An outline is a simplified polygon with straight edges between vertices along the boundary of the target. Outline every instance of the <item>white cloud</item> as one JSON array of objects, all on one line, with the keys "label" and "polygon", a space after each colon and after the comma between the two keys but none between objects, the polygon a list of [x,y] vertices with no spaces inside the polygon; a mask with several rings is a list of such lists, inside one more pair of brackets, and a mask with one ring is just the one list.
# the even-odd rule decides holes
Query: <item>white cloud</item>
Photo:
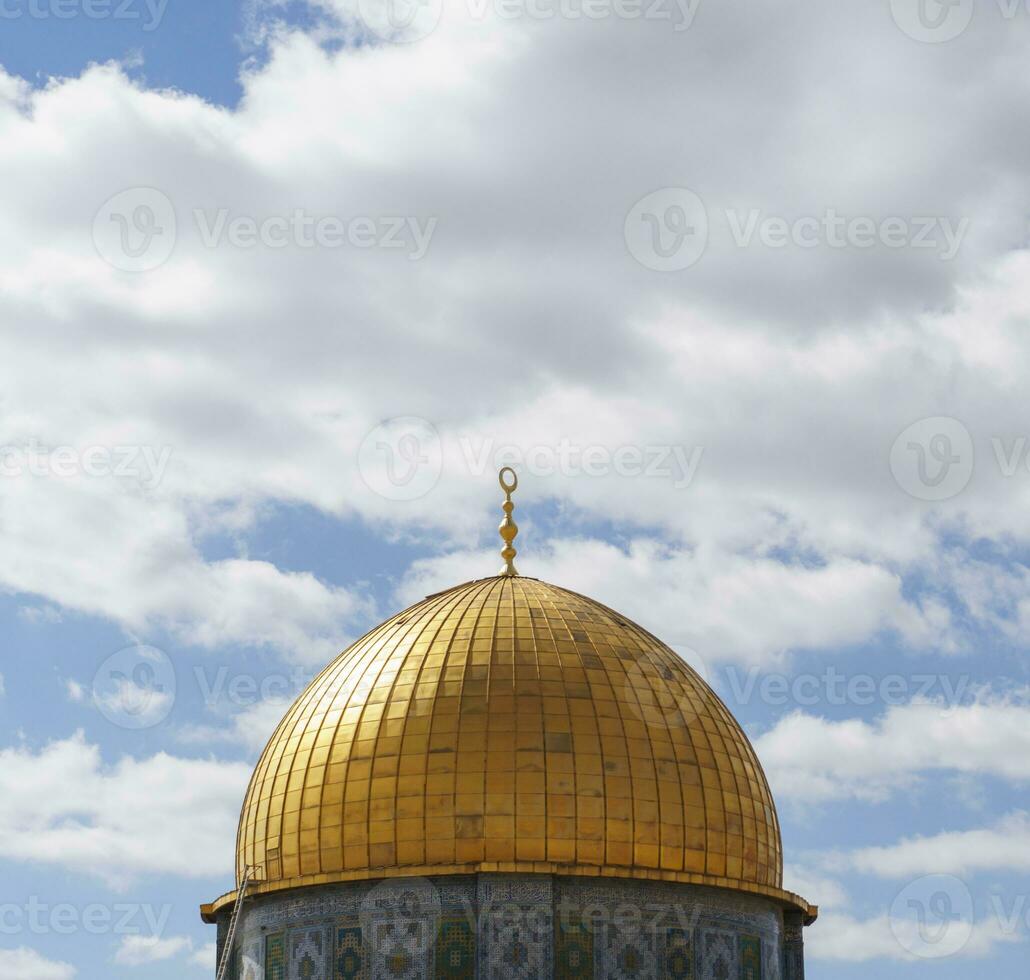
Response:
[{"label": "white cloud", "polygon": [[881,801],[902,788],[912,786],[923,774],[949,772],[998,777],[1020,785],[1030,782],[1030,707],[1020,701],[986,697],[973,704],[949,706],[927,702],[890,707],[878,720],[871,722],[855,719],[832,721],[798,711],[783,718],[773,728],[754,742],[777,799],[810,804],[834,800]]},{"label": "white cloud", "polygon": [[193,877],[230,874],[232,861],[230,842],[234,839],[240,803],[250,776],[250,766],[206,760],[178,758],[162,753],[140,760],[125,757],[112,765],[105,765],[98,747],[88,744],[80,733],[71,739],[53,742],[36,752],[26,747],[0,750],[0,858],[49,864],[94,875],[119,886],[146,872]]},{"label": "white cloud", "polygon": [[[527,546],[527,554],[517,562],[524,572],[596,598],[641,623],[670,644],[690,646],[704,662],[776,663],[789,651],[826,649],[859,642],[890,628],[918,642],[935,629],[925,612],[902,598],[900,579],[879,566],[843,558],[816,569],[766,558],[672,548],[647,538],[638,538],[624,548],[596,539],[536,540]],[[399,592],[397,602],[408,603],[467,578],[469,569],[480,568],[492,572],[501,559],[495,553],[461,552],[416,562]]]},{"label": "white cloud", "polygon": [[207,943],[197,949],[190,955],[189,960],[191,964],[206,970],[210,972],[215,970],[216,966],[216,958],[217,952],[215,943]]},{"label": "white cloud", "polygon": [[60,610],[51,605],[33,605],[31,606],[21,606],[18,610],[18,617],[27,622],[35,624],[50,624],[60,622],[62,618]]},{"label": "white cloud", "polygon": [[819,907],[821,916],[827,909],[846,907],[851,900],[840,882],[810,867],[788,862],[784,867],[784,888],[797,894]]},{"label": "white cloud", "polygon": [[164,720],[173,707],[175,699],[174,692],[169,690],[155,690],[152,685],[143,684],[129,678],[112,678],[107,689],[100,691],[94,690],[94,704],[107,718],[122,718],[127,714],[125,706],[133,706],[137,709],[133,720],[142,728],[150,728]]},{"label": "white cloud", "polygon": [[[1005,921],[995,910],[983,908],[978,919],[975,912],[968,916],[956,905],[952,911],[953,920],[938,923],[936,905],[924,911],[928,917],[922,928],[907,901],[899,902],[893,892],[883,896],[887,911],[875,912],[859,908],[841,882],[810,866],[787,864],[784,870],[784,886],[819,906],[820,914],[815,924],[805,930],[805,953],[808,961],[867,962],[878,960],[920,962],[944,952],[944,942],[950,942],[949,955],[960,959],[989,957],[1000,944],[1023,942],[1025,936],[1016,923]],[[840,872],[850,862],[839,855],[821,855],[819,863]],[[928,868],[916,875],[940,873]],[[916,898],[925,898],[924,892],[915,892]]]},{"label": "white cloud", "polygon": [[130,935],[123,937],[114,958],[115,963],[122,966],[134,967],[166,960],[192,949],[192,940],[186,936],[167,937]]},{"label": "white cloud", "polygon": [[1030,816],[1024,812],[1015,812],[1005,816],[993,826],[965,831],[949,831],[930,836],[917,836],[903,839],[894,845],[856,849],[840,857],[843,864],[857,871],[885,878],[898,879],[933,874],[948,874],[960,876],[986,871],[1001,871],[1019,873],[1030,871]]},{"label": "white cloud", "polygon": [[[902,922],[887,915],[859,918],[851,914],[831,913],[820,917],[814,925],[806,930],[806,959],[860,963],[883,959],[910,962],[928,962],[918,951],[926,949],[926,941],[920,936],[918,923],[911,921]],[[1000,944],[1022,942],[1023,938],[1019,933],[1006,930],[997,919],[992,918],[972,924],[968,936],[961,948],[951,955],[961,959],[980,959],[990,956]]]},{"label": "white cloud", "polygon": [[279,723],[289,709],[291,702],[277,699],[260,701],[242,708],[232,716],[226,725],[203,724],[186,726],[175,733],[179,741],[188,744],[207,744],[213,741],[219,741],[238,744],[256,752],[264,748]]},{"label": "white cloud", "polygon": [[[273,645],[297,659],[324,660],[370,611],[360,583],[347,588],[246,556],[214,560],[203,551],[210,534],[246,533],[273,502],[364,518],[389,532],[469,547],[494,520],[492,479],[471,474],[459,438],[522,446],[704,447],[703,461],[688,491],[661,477],[531,476],[520,493],[526,502],[554,496],[566,513],[652,526],[698,561],[697,583],[730,601],[732,618],[711,604],[697,615],[703,643],[741,659],[763,659],[789,647],[855,642],[891,625],[916,644],[959,644],[942,606],[902,599],[897,583],[913,567],[935,585],[977,587],[942,563],[944,527],[991,539],[1030,540],[1029,479],[999,477],[989,439],[1017,436],[1030,353],[1027,261],[1012,222],[1028,208],[1028,150],[1005,123],[1026,99],[1025,25],[994,23],[946,50],[921,51],[876,4],[849,11],[788,2],[760,13],[732,2],[707,8],[688,32],[661,21],[597,22],[469,17],[469,4],[452,2],[434,35],[419,44],[323,50],[314,37],[286,30],[271,45],[268,63],[247,73],[240,107],[226,110],[178,93],[142,91],[111,65],[37,89],[0,75],[0,186],[8,187],[0,314],[23,325],[35,341],[0,340],[0,386],[7,394],[6,441],[90,447],[140,446],[171,457],[161,482],[49,475],[4,479],[0,584],[140,630],[165,625],[187,643]],[[263,219],[300,209],[316,215],[439,217],[439,228],[422,262],[388,249],[206,248],[195,226],[195,209]],[[931,249],[737,248],[725,209],[789,217],[822,214],[976,217],[957,257],[945,263]],[[979,451],[976,476],[966,493],[935,511],[903,495],[886,468],[891,442],[913,420],[944,412],[969,426]],[[705,198],[714,231],[704,259],[681,275],[658,275],[634,262],[620,236],[632,203],[661,185],[689,185]],[[355,449],[380,420],[404,413],[432,419],[444,437],[442,481],[426,498],[398,504],[376,496],[359,477]],[[138,185],[160,189],[174,202],[180,231],[174,254],[163,267],[134,277],[103,263],[89,233],[104,200]],[[839,73],[826,63],[878,49],[897,67],[890,83]],[[988,622],[1025,638],[1027,582],[1017,580],[1003,610],[990,609]],[[843,104],[877,125],[863,128],[826,107]],[[985,82],[973,92],[955,82],[973,65]],[[825,593],[829,605],[806,622],[801,608]],[[660,554],[639,554],[638,563],[669,571]],[[640,608],[668,618],[668,596]],[[755,592],[780,588],[781,607]],[[329,5],[353,20],[353,3]]]},{"label": "white cloud", "polygon": [[[9,546],[25,558],[10,585],[24,591],[46,595],[72,608],[105,615],[134,631],[163,626],[185,641],[207,647],[237,644],[275,648],[300,659],[325,658],[352,629],[352,620],[370,610],[366,600],[343,589],[327,585],[309,573],[283,572],[268,562],[238,558],[206,562],[195,549],[182,503],[146,500],[100,481],[33,478],[3,483]],[[95,556],[112,548],[120,559],[97,564]]]},{"label": "white cloud", "polygon": [[71,980],[78,972],[70,964],[48,960],[34,950],[24,947],[14,949],[0,949],[0,974],[8,980]]}]

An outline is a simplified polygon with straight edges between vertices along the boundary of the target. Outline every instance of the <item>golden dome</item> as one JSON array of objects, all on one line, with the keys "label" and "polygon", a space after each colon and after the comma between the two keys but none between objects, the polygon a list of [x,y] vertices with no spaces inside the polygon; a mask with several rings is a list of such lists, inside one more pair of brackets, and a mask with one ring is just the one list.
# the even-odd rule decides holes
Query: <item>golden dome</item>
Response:
[{"label": "golden dome", "polygon": [[556,586],[509,574],[468,583],[428,598],[386,621],[347,649],[314,680],[282,720],[256,766],[241,815],[236,872],[240,882],[246,867],[258,868],[256,893],[333,882],[399,876],[508,871],[662,879],[762,893],[806,909],[802,900],[782,891],[781,844],[777,816],[766,780],[748,739],[719,698],[683,660],[650,633],[599,603]]}]

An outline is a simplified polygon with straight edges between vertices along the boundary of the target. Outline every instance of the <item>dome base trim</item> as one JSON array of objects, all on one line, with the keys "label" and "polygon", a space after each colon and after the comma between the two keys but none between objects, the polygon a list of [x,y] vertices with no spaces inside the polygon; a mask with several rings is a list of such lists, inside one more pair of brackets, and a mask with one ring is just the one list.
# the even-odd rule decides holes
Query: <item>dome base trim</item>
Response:
[{"label": "dome base trim", "polygon": [[[556,875],[575,877],[632,879],[646,881],[663,881],[718,888],[728,891],[762,896],[781,903],[785,908],[803,913],[805,925],[813,924],[818,915],[818,906],[812,905],[799,895],[782,889],[724,877],[695,873],[607,866],[564,865],[550,862],[476,862],[467,864],[431,865],[323,873],[267,882],[252,882],[248,888],[248,896],[256,896],[329,884],[385,879],[499,873],[522,873]],[[218,915],[235,904],[238,892],[234,890],[200,907],[201,917],[207,923],[214,923]]]}]

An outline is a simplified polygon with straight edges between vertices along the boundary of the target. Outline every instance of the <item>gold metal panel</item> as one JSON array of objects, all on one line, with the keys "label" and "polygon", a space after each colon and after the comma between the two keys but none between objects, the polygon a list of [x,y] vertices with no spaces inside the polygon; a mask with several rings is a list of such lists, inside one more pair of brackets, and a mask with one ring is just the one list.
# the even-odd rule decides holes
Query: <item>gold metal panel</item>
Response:
[{"label": "gold metal panel", "polygon": [[640,627],[594,601],[537,580],[507,575],[463,585],[418,603],[374,629],[327,666],[285,715],[255,770],[241,816],[237,868],[265,864],[261,891],[395,874],[440,874],[522,869],[691,881],[771,894],[781,889],[782,861],[778,821],[765,777],[748,739],[716,696],[674,652]]}]

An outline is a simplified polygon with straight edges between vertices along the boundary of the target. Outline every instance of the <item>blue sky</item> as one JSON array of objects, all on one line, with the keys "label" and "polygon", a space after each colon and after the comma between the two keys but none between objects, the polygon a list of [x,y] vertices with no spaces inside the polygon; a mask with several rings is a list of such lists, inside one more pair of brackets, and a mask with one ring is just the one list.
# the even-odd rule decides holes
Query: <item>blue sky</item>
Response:
[{"label": "blue sky", "polygon": [[499,466],[518,467],[519,568],[615,606],[666,640],[705,675],[752,736],[780,806],[788,883],[824,910],[808,937],[811,978],[1020,976],[1030,927],[1029,463],[1024,391],[1030,374],[1027,146],[1012,121],[1026,113],[1030,17],[999,3],[921,18],[916,0],[869,5],[664,3],[643,12],[612,0],[592,19],[573,1],[423,3],[405,28],[388,27],[380,0],[129,3],[118,9],[85,0],[0,0],[0,621],[0,973],[15,980],[209,976],[212,936],[196,909],[231,887],[235,821],[248,773],[278,717],[314,671],[363,631],[427,593],[498,570]]},{"label": "blue sky", "polygon": [[233,104],[239,97],[238,72],[246,51],[244,10],[235,2],[204,3],[175,3],[133,6],[130,12],[139,16],[119,18],[112,16],[59,18],[51,7],[47,18],[31,16],[29,4],[8,4],[8,9],[23,15],[6,19],[0,49],[5,69],[40,84],[50,77],[77,75],[91,63],[112,60],[143,61],[133,74],[156,87],[177,87],[225,104]]}]

